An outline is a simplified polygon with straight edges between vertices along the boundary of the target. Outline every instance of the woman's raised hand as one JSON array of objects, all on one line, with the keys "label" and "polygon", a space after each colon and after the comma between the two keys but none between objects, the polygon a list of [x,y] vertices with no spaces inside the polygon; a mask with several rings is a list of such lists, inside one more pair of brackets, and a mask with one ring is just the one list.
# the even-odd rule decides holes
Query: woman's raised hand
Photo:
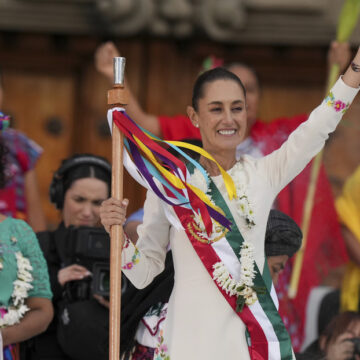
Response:
[{"label": "woman's raised hand", "polygon": [[120,55],[114,43],[109,41],[98,47],[95,53],[95,66],[98,71],[104,75],[111,81],[113,81],[113,75],[114,77],[113,68],[113,57],[119,57]]},{"label": "woman's raised hand", "polygon": [[330,45],[330,47],[328,53],[328,63],[329,67],[330,67],[335,64],[339,66],[341,74],[344,71],[349,64],[351,60],[351,54],[352,56],[350,45],[348,42],[341,43],[336,41],[333,41]]},{"label": "woman's raised hand", "polygon": [[58,272],[58,281],[62,287],[63,286],[67,283],[67,282],[76,280],[80,280],[86,277],[91,275],[91,273],[88,269],[83,266],[76,264],[75,264],[65,267]]},{"label": "woman's raised hand", "polygon": [[101,222],[108,234],[112,225],[124,225],[126,218],[126,213],[127,207],[129,202],[128,199],[118,200],[114,198],[110,198],[102,202],[100,209],[100,216]]}]

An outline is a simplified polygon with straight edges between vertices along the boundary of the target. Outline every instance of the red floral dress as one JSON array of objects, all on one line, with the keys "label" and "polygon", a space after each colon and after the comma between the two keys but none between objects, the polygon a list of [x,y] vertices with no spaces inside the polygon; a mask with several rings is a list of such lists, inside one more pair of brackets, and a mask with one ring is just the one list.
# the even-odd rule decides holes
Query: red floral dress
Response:
[{"label": "red floral dress", "polygon": [[6,129],[1,134],[0,142],[1,140],[7,148],[5,169],[7,181],[5,188],[0,189],[0,213],[12,217],[26,220],[27,216],[27,210],[25,194],[25,174],[34,168],[38,159],[42,152],[42,148],[33,141],[20,132],[13,129]]}]

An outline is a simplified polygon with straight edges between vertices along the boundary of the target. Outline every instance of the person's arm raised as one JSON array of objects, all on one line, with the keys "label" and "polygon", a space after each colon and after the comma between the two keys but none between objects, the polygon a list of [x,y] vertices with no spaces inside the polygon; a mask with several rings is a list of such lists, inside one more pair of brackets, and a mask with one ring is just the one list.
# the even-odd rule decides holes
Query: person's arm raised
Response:
[{"label": "person's arm raised", "polygon": [[270,187],[274,189],[276,194],[304,169],[307,164],[323,147],[331,132],[333,132],[344,114],[350,106],[359,89],[360,81],[360,52],[359,49],[353,61],[345,73],[335,84],[320,105],[312,111],[307,121],[303,123],[294,131],[290,135],[285,143],[277,150],[263,158],[257,160],[258,169],[267,173],[267,177]]},{"label": "person's arm raised", "polygon": [[[158,137],[162,137],[161,129],[159,121],[157,116],[152,114],[146,113],[140,105],[138,100],[132,92],[126,77],[125,78],[126,88],[129,93],[129,103],[126,110],[129,116],[140,125]],[[121,56],[118,50],[115,46],[113,42],[106,42],[98,47],[95,53],[95,63],[96,69],[108,79],[112,83],[114,78],[113,73],[113,58]]]},{"label": "person's arm raised", "polygon": [[338,65],[340,73],[343,73],[347,68],[348,67],[352,57],[352,53],[351,51],[350,44],[347,42],[341,43],[336,41],[332,41],[329,48],[327,59],[328,65],[328,69],[330,70],[333,65]]}]

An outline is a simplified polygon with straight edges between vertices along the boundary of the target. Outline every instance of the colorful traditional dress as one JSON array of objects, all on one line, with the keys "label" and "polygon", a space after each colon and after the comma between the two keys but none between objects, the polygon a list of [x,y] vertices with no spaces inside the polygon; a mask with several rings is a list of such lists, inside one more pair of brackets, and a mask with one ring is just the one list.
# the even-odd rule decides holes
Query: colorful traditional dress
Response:
[{"label": "colorful traditional dress", "polygon": [[[182,360],[187,358],[212,360],[225,359],[250,359],[245,324],[227,301],[204,266],[207,260],[205,256],[200,259],[184,230],[176,230],[169,221],[166,212],[174,211],[151,192],[148,192],[144,208],[144,223],[138,227],[139,239],[136,247],[128,240],[125,244],[122,255],[124,273],[137,288],[144,288],[164,269],[164,262],[169,242],[173,253],[175,272],[175,282],[173,291],[169,301],[167,317],[163,323],[163,327],[154,359]],[[270,209],[277,195],[306,165],[322,148],[328,136],[336,127],[346,109],[359,90],[346,86],[340,78],[334,87],[329,97],[311,113],[309,119],[295,130],[281,148],[267,156],[257,159],[244,155],[235,166],[228,171],[235,181],[239,179],[253,211],[255,226],[249,228],[235,201],[229,201],[223,180],[220,176],[212,177],[213,182],[225,201],[232,217],[244,240],[255,247],[254,259],[261,272],[266,272],[264,246],[266,225]],[[291,348],[284,357],[276,339],[269,338],[269,359],[294,359]],[[240,267],[230,247],[228,266]],[[339,112],[337,104],[344,104]],[[267,327],[265,318],[262,326]]]},{"label": "colorful traditional dress", "polygon": [[[7,307],[12,304],[12,295],[14,286],[14,282],[17,278],[18,267],[15,253],[21,252],[22,256],[28,259],[33,269],[31,272],[34,280],[31,282],[32,288],[27,295],[30,297],[38,297],[51,299],[52,295],[50,288],[49,278],[46,263],[36,237],[33,231],[24,221],[14,219],[9,217],[0,223],[0,261],[2,265],[0,272],[0,313],[5,315]],[[13,359],[9,356],[13,350],[11,346],[4,348],[4,359]]]},{"label": "colorful traditional dress", "polygon": [[3,141],[7,149],[6,160],[6,167],[7,183],[4,189],[0,189],[0,213],[17,218],[25,220],[27,219],[27,207],[25,195],[25,177],[26,173],[34,168],[36,163],[42,152],[42,148],[33,141],[20,132],[13,129],[7,129],[2,132],[0,141]]}]

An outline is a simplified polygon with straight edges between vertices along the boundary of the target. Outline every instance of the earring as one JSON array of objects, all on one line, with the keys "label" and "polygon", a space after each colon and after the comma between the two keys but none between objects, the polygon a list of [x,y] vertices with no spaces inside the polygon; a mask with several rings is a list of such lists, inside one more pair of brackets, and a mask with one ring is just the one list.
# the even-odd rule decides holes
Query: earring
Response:
[{"label": "earring", "polygon": [[199,128],[199,124],[197,123],[193,125],[197,128]]}]

